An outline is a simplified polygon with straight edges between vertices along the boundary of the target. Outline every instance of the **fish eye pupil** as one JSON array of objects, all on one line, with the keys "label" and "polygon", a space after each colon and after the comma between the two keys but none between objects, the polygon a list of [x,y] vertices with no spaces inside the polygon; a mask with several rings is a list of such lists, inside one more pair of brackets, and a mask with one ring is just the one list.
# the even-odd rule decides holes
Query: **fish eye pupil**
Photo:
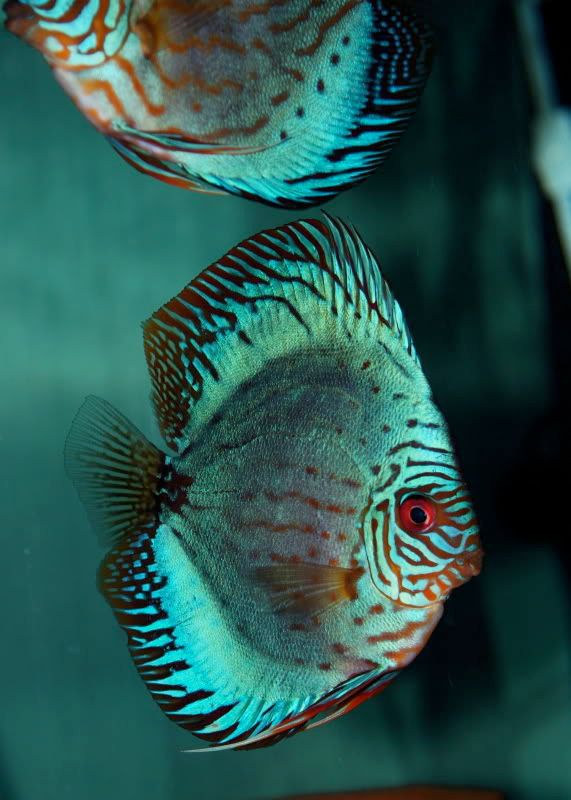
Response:
[{"label": "fish eye pupil", "polygon": [[428,516],[426,512],[422,507],[418,506],[414,506],[410,512],[410,517],[413,523],[417,525],[422,525],[427,522]]},{"label": "fish eye pupil", "polygon": [[412,534],[426,533],[433,528],[436,521],[437,513],[435,503],[429,497],[421,496],[410,496],[401,503],[398,513],[398,517],[399,523],[403,529]]}]

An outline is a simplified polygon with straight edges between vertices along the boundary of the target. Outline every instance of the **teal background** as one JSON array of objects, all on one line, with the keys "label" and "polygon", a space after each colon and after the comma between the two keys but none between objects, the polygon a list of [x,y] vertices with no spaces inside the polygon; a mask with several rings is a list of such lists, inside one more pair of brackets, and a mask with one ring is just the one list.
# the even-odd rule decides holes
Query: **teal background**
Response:
[{"label": "teal background", "polygon": [[[556,410],[565,392],[561,339],[568,335],[553,311],[569,287],[561,272],[554,292],[545,234],[550,222],[529,166],[530,106],[509,2],[424,0],[422,5],[437,26],[439,45],[435,67],[418,116],[393,156],[371,180],[329,204],[327,210],[353,221],[376,253],[404,309],[428,375],[452,429],[479,513],[487,558],[482,576],[452,595],[443,620],[423,654],[387,692],[337,722],[264,751],[194,755],[180,754],[198,741],[163,718],[136,675],[120,631],[94,585],[94,572],[101,554],[62,466],[62,446],[72,417],[86,393],[100,394],[115,404],[154,440],[159,440],[152,416],[140,323],[202,269],[243,238],[296,216],[237,199],[202,197],[146,179],[125,165],[64,95],[39,56],[8,35],[0,35],[0,493],[2,544],[0,592],[0,800],[257,800],[295,793],[428,782],[499,787],[515,800],[568,800],[571,796],[570,585],[560,546],[570,530],[565,512],[570,475],[554,460],[562,435]],[[545,444],[545,418],[553,420]]]}]

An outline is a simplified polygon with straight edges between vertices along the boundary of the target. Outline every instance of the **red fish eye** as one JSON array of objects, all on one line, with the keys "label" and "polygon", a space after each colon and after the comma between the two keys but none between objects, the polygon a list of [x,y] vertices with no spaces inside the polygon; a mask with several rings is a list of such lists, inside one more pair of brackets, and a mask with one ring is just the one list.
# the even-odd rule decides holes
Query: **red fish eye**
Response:
[{"label": "red fish eye", "polygon": [[407,497],[400,505],[398,513],[400,526],[406,531],[410,533],[421,533],[429,531],[433,527],[436,517],[436,504],[429,498],[417,495]]}]

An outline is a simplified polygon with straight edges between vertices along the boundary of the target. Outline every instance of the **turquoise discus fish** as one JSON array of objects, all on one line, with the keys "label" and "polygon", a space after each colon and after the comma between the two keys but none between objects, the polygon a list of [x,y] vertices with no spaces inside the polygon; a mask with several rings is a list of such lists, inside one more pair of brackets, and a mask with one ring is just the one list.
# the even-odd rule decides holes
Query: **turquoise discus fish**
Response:
[{"label": "turquoise discus fish", "polygon": [[330,794],[315,794],[284,798],[282,800],[504,800],[504,796],[498,792],[491,790],[453,788],[441,788],[426,786],[412,786],[400,788],[379,790],[367,790],[351,792],[337,792]]},{"label": "turquoise discus fish", "polygon": [[219,747],[257,747],[343,714],[383,689],[421,650],[441,616],[443,603],[452,590],[479,572],[482,556],[473,509],[453,453],[445,422],[434,403],[403,317],[372,255],[355,231],[337,219],[299,221],[261,233],[243,242],[203,272],[144,324],[144,339],[157,420],[173,455],[161,452],[105,401],[88,398],[74,421],[66,445],[66,466],[104,544],[111,547],[99,571],[99,586],[126,633],[133,660],[157,703],[172,720]]},{"label": "turquoise discus fish", "polygon": [[82,112],[109,140],[123,158],[140,171],[171,184],[200,191],[232,193],[285,208],[315,205],[366,177],[385,158],[406,127],[416,107],[431,67],[432,39],[429,28],[411,12],[402,9],[394,0],[113,0],[8,0],[4,6],[7,28],[43,52],[57,79]]}]

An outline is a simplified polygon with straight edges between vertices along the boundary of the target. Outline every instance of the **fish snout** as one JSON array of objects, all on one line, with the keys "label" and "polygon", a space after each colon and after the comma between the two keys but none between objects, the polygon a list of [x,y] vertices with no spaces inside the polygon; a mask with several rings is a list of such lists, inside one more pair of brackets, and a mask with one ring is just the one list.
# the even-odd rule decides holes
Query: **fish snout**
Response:
[{"label": "fish snout", "polygon": [[460,557],[455,560],[454,566],[462,578],[467,580],[478,575],[481,571],[484,556],[484,552],[479,543],[474,545]]}]

